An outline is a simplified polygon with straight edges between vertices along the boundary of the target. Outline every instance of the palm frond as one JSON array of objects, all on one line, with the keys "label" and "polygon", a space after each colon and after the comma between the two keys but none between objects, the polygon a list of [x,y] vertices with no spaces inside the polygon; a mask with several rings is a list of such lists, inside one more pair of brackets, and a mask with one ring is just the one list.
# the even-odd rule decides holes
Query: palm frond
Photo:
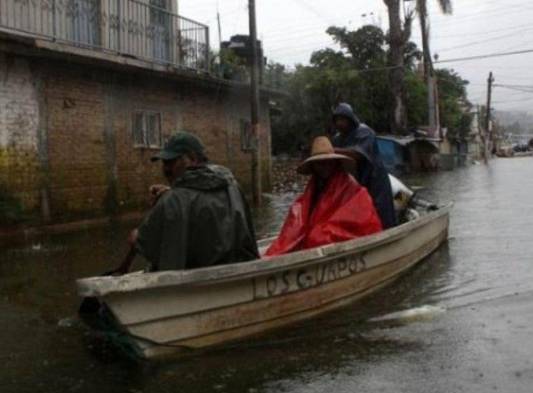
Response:
[{"label": "palm frond", "polygon": [[[453,12],[453,7],[452,0],[437,0],[437,2],[441,10],[444,14],[452,14]],[[427,2],[427,0],[416,0],[416,10],[419,15],[428,15]]]},{"label": "palm frond", "polygon": [[453,13],[453,9],[452,2],[451,0],[438,0],[438,3],[441,9],[444,14],[451,14]]}]

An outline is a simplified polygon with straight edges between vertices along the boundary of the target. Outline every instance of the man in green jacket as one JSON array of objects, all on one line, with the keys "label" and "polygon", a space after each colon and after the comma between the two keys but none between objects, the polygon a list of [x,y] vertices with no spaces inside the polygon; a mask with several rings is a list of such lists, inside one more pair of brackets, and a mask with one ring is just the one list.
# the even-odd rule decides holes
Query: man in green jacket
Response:
[{"label": "man in green jacket", "polygon": [[[151,264],[151,271],[188,269],[253,260],[259,257],[250,211],[245,199],[235,179],[229,169],[221,166],[208,164],[201,141],[194,135],[184,132],[178,132],[171,137],[160,152],[151,161],[162,160],[163,172],[171,187],[166,188],[159,186],[152,190],[157,196],[154,200],[154,205],[138,229],[132,232],[129,241],[134,251],[144,256]],[[117,271],[122,273],[130,268],[123,266]]]}]

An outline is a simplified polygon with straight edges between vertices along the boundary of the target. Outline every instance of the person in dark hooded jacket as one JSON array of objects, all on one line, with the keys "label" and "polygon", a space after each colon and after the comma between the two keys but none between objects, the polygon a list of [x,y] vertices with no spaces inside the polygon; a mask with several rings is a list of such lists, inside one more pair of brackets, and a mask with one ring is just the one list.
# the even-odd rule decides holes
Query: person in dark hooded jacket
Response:
[{"label": "person in dark hooded jacket", "polygon": [[360,184],[367,188],[372,197],[384,229],[393,227],[397,224],[390,181],[379,152],[375,136],[375,132],[365,124],[360,122],[354,113],[352,107],[346,103],[340,103],[333,114],[333,120],[336,130],[332,140],[336,153],[348,155],[357,161],[357,168],[353,174]]},{"label": "person in dark hooded jacket", "polygon": [[152,161],[162,160],[164,174],[171,187],[163,190],[155,201],[154,205],[139,228],[130,235],[130,243],[136,252],[144,256],[151,264],[151,271],[190,269],[222,264],[248,261],[259,257],[253,225],[248,205],[231,171],[222,166],[207,164],[203,146],[199,139],[193,135],[185,132],[179,132],[171,137],[159,154],[152,158]]}]

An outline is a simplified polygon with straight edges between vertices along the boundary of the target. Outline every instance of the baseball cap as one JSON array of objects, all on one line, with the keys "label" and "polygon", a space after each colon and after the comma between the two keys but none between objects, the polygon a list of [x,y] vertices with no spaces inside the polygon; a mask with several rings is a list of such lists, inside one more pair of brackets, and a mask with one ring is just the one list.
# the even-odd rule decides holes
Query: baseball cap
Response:
[{"label": "baseball cap", "polygon": [[159,153],[150,158],[152,162],[159,160],[173,160],[183,155],[188,152],[192,152],[198,154],[204,154],[204,146],[199,138],[192,134],[184,131],[180,131],[172,135],[165,144]]}]

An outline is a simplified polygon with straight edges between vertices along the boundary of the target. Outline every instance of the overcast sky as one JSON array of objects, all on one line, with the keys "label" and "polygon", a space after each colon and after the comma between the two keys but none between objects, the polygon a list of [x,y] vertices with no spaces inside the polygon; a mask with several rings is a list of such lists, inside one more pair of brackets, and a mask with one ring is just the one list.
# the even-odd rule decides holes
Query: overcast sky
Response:
[{"label": "overcast sky", "polygon": [[[258,29],[259,38],[263,40],[266,55],[269,59],[288,65],[299,63],[307,64],[312,51],[334,45],[325,31],[329,25],[345,26],[354,30],[365,24],[373,23],[381,26],[384,30],[388,30],[388,15],[383,0],[256,0]],[[442,15],[435,0],[428,0],[430,7],[432,54],[438,54],[440,60],[521,50],[533,49],[533,3],[529,0],[455,0],[453,16]],[[519,55],[437,64],[438,67],[453,68],[464,78],[470,81],[469,98],[475,104],[485,103],[488,73],[493,70],[496,84],[517,85],[520,90],[528,86],[533,92],[533,53]],[[212,47],[218,48],[217,7],[220,13],[223,40],[227,40],[231,35],[248,32],[247,0],[179,0],[179,14],[206,24],[210,26]],[[499,110],[524,110],[533,112],[533,93],[496,87],[493,96],[494,107]],[[415,23],[412,40],[421,47],[419,25]]]}]

